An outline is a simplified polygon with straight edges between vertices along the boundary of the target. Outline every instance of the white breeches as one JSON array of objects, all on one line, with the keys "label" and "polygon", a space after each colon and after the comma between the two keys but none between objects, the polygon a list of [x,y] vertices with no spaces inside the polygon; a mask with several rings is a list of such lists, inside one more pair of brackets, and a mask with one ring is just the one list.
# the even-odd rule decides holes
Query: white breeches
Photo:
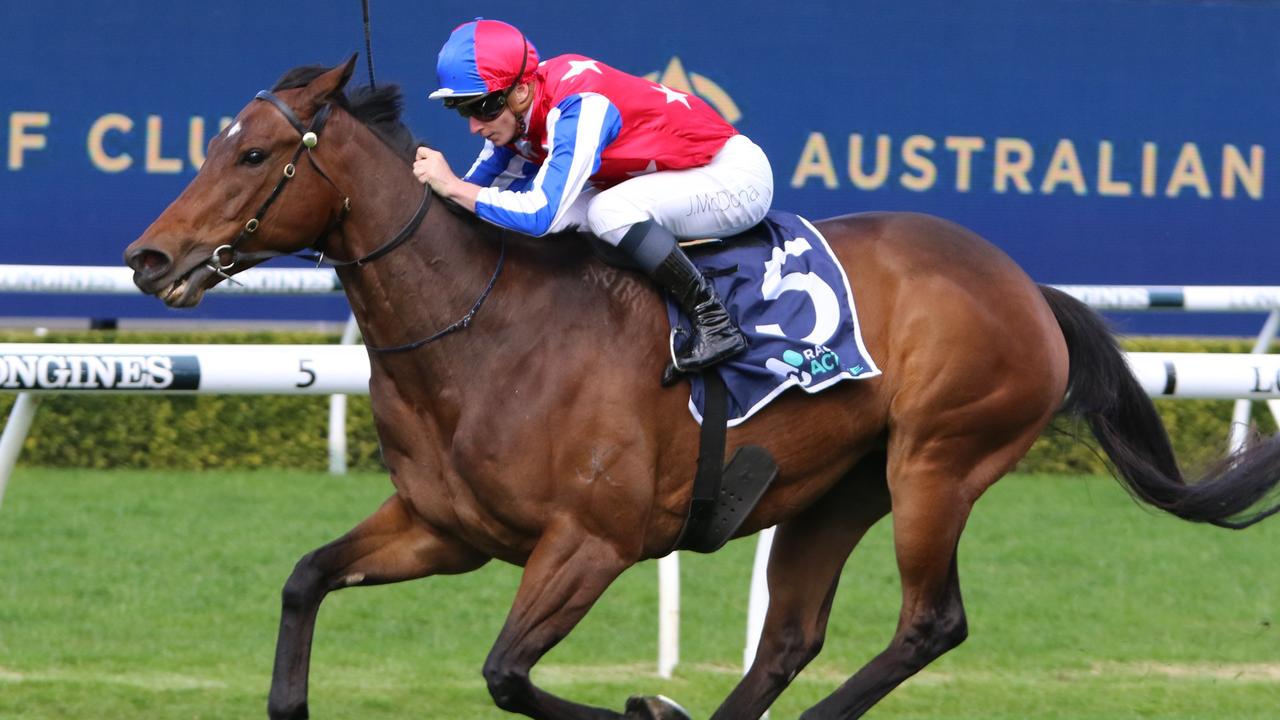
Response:
[{"label": "white breeches", "polygon": [[651,219],[681,240],[728,236],[743,231],[761,221],[770,208],[773,195],[773,178],[771,166],[764,152],[746,136],[734,135],[707,165],[689,169],[660,171],[636,177],[603,191],[584,190],[569,211],[569,224],[587,228],[615,247],[633,224]]}]

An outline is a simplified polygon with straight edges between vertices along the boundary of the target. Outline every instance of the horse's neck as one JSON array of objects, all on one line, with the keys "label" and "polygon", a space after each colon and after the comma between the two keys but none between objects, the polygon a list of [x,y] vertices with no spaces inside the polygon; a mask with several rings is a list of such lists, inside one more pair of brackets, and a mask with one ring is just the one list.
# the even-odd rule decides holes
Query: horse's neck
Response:
[{"label": "horse's neck", "polygon": [[[562,359],[547,347],[570,351],[591,346],[620,374],[643,358],[636,348],[637,338],[651,337],[655,348],[660,347],[665,318],[658,296],[640,276],[610,268],[584,256],[582,248],[549,241],[535,250],[509,237],[504,270],[470,326],[422,347],[400,353],[369,353],[376,383],[394,385],[394,397],[375,387],[375,406],[392,396],[413,407],[414,417],[433,416],[440,442],[449,437],[468,408],[490,413],[503,410],[498,396],[512,378],[542,378],[538,383],[525,384],[522,396],[559,392],[552,366]],[[440,198],[432,198],[429,212],[412,238],[395,250],[361,267],[342,268],[339,273],[368,347],[397,347],[422,340],[460,320],[471,308],[495,274],[501,248],[499,229],[450,210]],[[342,259],[361,257],[398,233],[419,205],[422,189],[402,160],[370,135],[367,139],[378,146],[353,151],[349,178],[377,178],[377,182],[351,185],[358,189],[342,240]],[[655,378],[659,369],[646,368]]]},{"label": "horse's neck", "polygon": [[[498,245],[485,237],[481,227],[453,215],[439,197],[432,197],[426,216],[411,237],[394,250],[364,265],[339,268],[339,274],[368,347],[396,347],[423,339],[459,320],[487,285],[498,259]],[[357,194],[352,197],[352,211],[333,250],[334,257],[349,259],[365,256],[396,235],[410,220],[423,198],[423,186],[415,181],[407,165],[372,135],[365,138],[365,146],[351,154],[367,158],[361,168],[351,168],[351,178],[370,178],[351,185]],[[407,357],[422,381],[434,380],[450,373],[448,353],[438,352],[434,345],[388,357]],[[457,346],[457,337],[442,341]],[[375,351],[372,357],[376,364],[381,358]]]}]

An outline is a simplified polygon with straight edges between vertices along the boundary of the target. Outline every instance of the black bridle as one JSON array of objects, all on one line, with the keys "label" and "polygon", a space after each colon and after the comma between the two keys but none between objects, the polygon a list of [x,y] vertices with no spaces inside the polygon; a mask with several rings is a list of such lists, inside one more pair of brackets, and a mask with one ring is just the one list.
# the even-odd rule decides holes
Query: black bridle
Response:
[{"label": "black bridle", "polygon": [[[332,112],[332,102],[325,103],[317,112],[309,126],[304,126],[290,107],[270,91],[262,90],[253,99],[269,102],[279,111],[301,136],[299,145],[274,188],[251,219],[247,221],[234,240],[215,249],[206,265],[216,274],[235,282],[229,273],[242,259],[250,261],[291,254],[272,251],[241,253],[237,249],[261,227],[263,219],[291,179],[295,178],[298,163],[305,151],[309,164],[344,199],[336,218],[311,246],[320,253],[315,256],[297,256],[335,267],[361,267],[388,254],[411,238],[427,214],[432,196],[429,186],[424,184],[422,200],[414,215],[397,234],[369,253],[352,260],[336,261],[325,258],[321,244],[344,220],[351,209],[350,197],[344,194],[318,164],[312,152]],[[402,345],[387,347],[366,346],[370,352],[397,353],[419,348],[451,333],[468,327],[496,283],[505,261],[505,239],[501,246],[497,265],[487,286],[466,314],[459,320],[426,338]],[[229,255],[227,262],[223,263],[223,255]]]},{"label": "black bridle", "polygon": [[231,243],[222,245],[214,250],[208,265],[215,273],[229,279],[227,272],[243,260],[256,260],[288,254],[271,251],[252,253],[238,253],[240,246],[258,231],[266,214],[296,174],[298,163],[304,152],[310,165],[343,199],[336,218],[320,235],[312,246],[319,252],[319,256],[303,257],[336,267],[363,265],[386,254],[407,240],[421,223],[428,210],[431,194],[425,186],[422,200],[416,213],[406,226],[394,237],[365,256],[350,261],[332,261],[324,257],[324,251],[319,246],[345,219],[351,208],[351,198],[344,194],[317,162],[312,151],[318,144],[320,136],[332,112],[332,103],[326,103],[317,112],[309,126],[304,126],[290,107],[270,91],[262,90],[255,95],[255,100],[267,101],[275,107],[300,135],[300,142],[291,159],[284,167],[280,179],[251,219],[246,222],[237,236]]}]

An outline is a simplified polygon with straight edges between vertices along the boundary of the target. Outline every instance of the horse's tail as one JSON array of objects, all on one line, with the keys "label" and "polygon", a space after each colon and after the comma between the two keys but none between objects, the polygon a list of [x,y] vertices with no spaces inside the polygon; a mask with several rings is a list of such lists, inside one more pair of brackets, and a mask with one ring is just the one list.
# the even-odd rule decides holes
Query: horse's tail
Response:
[{"label": "horse's tail", "polygon": [[1280,498],[1272,494],[1280,480],[1280,439],[1267,439],[1223,460],[1200,481],[1188,485],[1179,469],[1168,434],[1151,400],[1130,370],[1111,332],[1097,313],[1068,294],[1046,286],[1040,287],[1062,330],[1067,345],[1070,364],[1067,395],[1061,412],[1085,420],[1112,463],[1118,480],[1136,498],[1186,520],[1240,529],[1280,512]]}]

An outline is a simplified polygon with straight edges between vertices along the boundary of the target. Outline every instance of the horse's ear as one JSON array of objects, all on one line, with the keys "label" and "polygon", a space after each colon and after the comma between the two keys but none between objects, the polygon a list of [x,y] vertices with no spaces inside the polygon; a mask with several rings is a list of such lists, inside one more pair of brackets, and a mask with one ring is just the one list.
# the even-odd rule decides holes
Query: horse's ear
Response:
[{"label": "horse's ear", "polygon": [[346,62],[336,66],[316,77],[307,87],[308,94],[316,104],[322,103],[343,89],[352,76],[359,53],[353,53]]}]

